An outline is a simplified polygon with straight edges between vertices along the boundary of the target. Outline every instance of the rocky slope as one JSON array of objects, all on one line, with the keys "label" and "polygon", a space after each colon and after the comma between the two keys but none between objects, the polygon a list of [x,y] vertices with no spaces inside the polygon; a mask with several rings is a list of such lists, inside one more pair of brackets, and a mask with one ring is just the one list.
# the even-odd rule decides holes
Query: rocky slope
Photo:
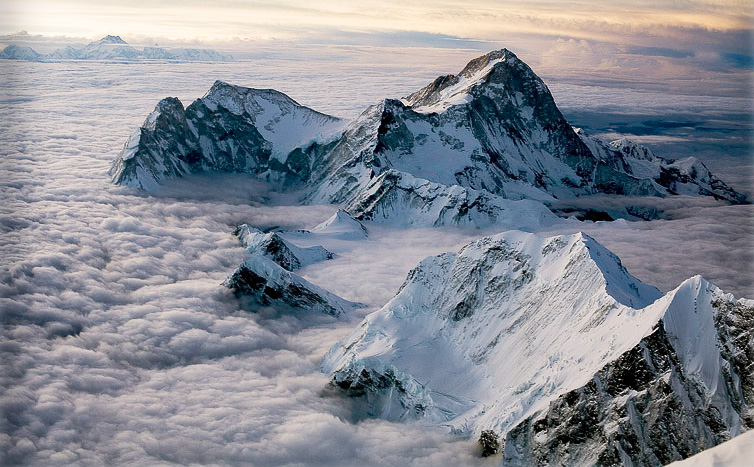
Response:
[{"label": "rocky slope", "polygon": [[332,375],[332,384],[356,400],[357,417],[378,417],[393,420],[419,419],[474,436],[489,428],[505,438],[504,461],[513,465],[551,464],[658,465],[688,457],[751,428],[754,381],[750,366],[754,360],[754,300],[736,300],[698,276],[665,295],[629,275],[615,256],[584,234],[546,238],[514,231],[474,241],[457,253],[448,253],[422,261],[409,275],[396,297],[380,310],[368,316],[353,333],[329,352],[321,367]]},{"label": "rocky slope", "polygon": [[232,290],[246,308],[273,307],[279,310],[292,310],[296,312],[313,312],[339,316],[360,305],[341,298],[289,271],[269,258],[260,254],[253,254],[224,281],[222,285]]}]

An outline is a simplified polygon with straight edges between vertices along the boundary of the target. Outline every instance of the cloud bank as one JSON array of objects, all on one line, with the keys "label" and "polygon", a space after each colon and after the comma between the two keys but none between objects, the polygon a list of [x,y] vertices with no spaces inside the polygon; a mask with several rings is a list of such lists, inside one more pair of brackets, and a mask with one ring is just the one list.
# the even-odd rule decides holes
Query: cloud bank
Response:
[{"label": "cloud bank", "polygon": [[[232,231],[240,222],[262,227],[309,228],[330,216],[334,206],[291,206],[291,200],[242,175],[196,177],[169,185],[155,197],[108,184],[106,170],[132,130],[140,124],[160,97],[177,94],[186,103],[205,92],[215,78],[257,87],[276,87],[315,109],[349,115],[381,97],[406,94],[445,70],[430,69],[431,63],[417,60],[421,66],[402,74],[397,63],[364,68],[350,62],[280,67],[283,62],[227,64],[132,65],[100,63],[12,63],[0,68],[3,131],[0,135],[0,194],[0,259],[2,428],[2,464],[153,464],[354,465],[479,465],[475,442],[417,425],[370,420],[352,424],[347,403],[325,390],[326,378],[315,367],[328,348],[348,333],[363,315],[389,300],[414,264],[427,255],[451,250],[490,231],[421,229],[397,232],[373,226],[368,242],[337,245],[340,258],[301,270],[306,278],[342,296],[371,306],[343,322],[324,316],[279,315],[242,309],[220,282],[245,256]],[[647,223],[569,224],[558,230],[585,229],[621,256],[631,273],[666,290],[692,274],[701,273],[728,291],[753,296],[751,273],[751,207],[723,207],[704,201],[692,208],[683,200],[665,200],[677,219]],[[598,101],[601,90],[581,89],[584,104]]]}]

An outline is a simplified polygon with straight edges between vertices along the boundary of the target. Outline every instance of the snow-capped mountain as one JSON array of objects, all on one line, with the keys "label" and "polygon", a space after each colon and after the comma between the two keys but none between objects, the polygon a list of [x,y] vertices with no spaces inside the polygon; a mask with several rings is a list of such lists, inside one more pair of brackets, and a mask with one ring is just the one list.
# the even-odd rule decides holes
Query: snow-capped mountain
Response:
[{"label": "snow-capped mountain", "polygon": [[123,39],[118,36],[108,35],[101,39],[87,44],[83,49],[79,49],[77,59],[92,60],[124,59],[129,60],[137,59],[140,55],[140,52],[126,43]]},{"label": "snow-capped mountain", "polygon": [[0,59],[32,61],[36,62],[44,60],[44,56],[38,53],[31,48],[26,46],[20,46],[12,44],[4,48],[0,53]]},{"label": "snow-capped mountain", "polygon": [[164,98],[147,118],[143,126],[133,134],[111,168],[111,175],[115,183],[151,190],[157,189],[163,180],[201,171],[240,172],[253,173],[267,179],[280,180],[289,184],[297,184],[309,179],[313,155],[320,151],[316,141],[325,142],[342,129],[342,121],[300,105],[289,97],[276,91],[244,88],[217,81],[203,98],[198,99],[185,109],[177,98]]},{"label": "snow-capped mountain", "polygon": [[357,417],[377,417],[393,420],[419,419],[478,436],[482,430],[492,429],[505,439],[505,464],[607,464],[656,465],[687,457],[753,427],[754,376],[749,368],[754,360],[754,301],[734,298],[697,276],[665,295],[628,274],[617,257],[584,234],[546,238],[520,232],[510,232],[474,241],[457,252],[427,258],[411,271],[397,295],[379,311],[368,316],[344,341],[332,348],[322,363],[322,369],[332,375],[332,383],[353,398]]},{"label": "snow-capped mountain", "polygon": [[578,133],[565,121],[545,84],[528,66],[504,48],[473,60],[457,75],[441,76],[428,86],[400,101],[388,99],[364,112],[349,128],[330,154],[326,165],[314,175],[319,184],[313,198],[349,202],[354,192],[368,183],[373,175],[391,169],[448,186],[456,185],[489,192],[510,199],[533,199],[547,202],[592,193],[607,193],[640,196],[665,196],[678,193],[711,195],[734,202],[743,202],[743,197],[712,176],[703,164],[692,158],[674,162],[643,154],[643,148],[626,144],[605,144]]},{"label": "snow-capped mountain", "polygon": [[184,110],[178,99],[163,99],[141,129],[132,136],[110,171],[116,183],[155,190],[162,180],[204,170],[254,173],[266,179],[310,188],[304,200],[310,203],[336,203],[363,220],[400,216],[415,224],[496,222],[511,205],[507,200],[531,199],[547,204],[589,194],[602,193],[638,196],[707,195],[734,203],[745,202],[745,198],[710,173],[702,163],[693,158],[671,161],[656,156],[647,149],[624,140],[607,143],[592,138],[568,125],[543,81],[510,51],[503,49],[472,60],[458,75],[443,76],[403,100],[388,99],[367,109],[350,124],[301,106],[283,94],[216,83],[206,96]]},{"label": "snow-capped mountain", "polygon": [[146,47],[141,51],[129,45],[119,36],[108,35],[101,39],[90,43],[83,47],[78,48],[70,46],[58,49],[48,54],[40,54],[29,47],[21,47],[11,44],[0,54],[0,58],[30,61],[59,60],[125,60],[129,61],[142,60],[206,61],[233,61],[231,56],[221,54],[213,50],[205,49]]}]

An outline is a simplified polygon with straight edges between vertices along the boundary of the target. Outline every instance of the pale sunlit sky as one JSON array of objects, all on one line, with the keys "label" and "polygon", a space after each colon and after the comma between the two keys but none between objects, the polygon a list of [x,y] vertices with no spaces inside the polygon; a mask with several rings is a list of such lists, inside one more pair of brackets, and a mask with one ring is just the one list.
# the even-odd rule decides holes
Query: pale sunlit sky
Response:
[{"label": "pale sunlit sky", "polygon": [[[291,0],[275,1],[253,0],[68,0],[7,0],[0,3],[0,45],[18,42],[45,54],[64,44],[83,44],[110,34],[122,36],[131,46],[196,44],[231,52],[237,57],[262,51],[273,56],[333,57],[336,48],[422,49],[467,51],[460,54],[446,53],[448,72],[483,52],[503,47],[513,50],[543,75],[577,79],[587,71],[589,77],[623,82],[677,80],[680,87],[690,82],[687,92],[734,95],[751,94],[753,4],[751,0],[631,0],[574,0],[570,1],[478,0],[457,1],[443,0]],[[390,53],[380,59],[390,60]]]},{"label": "pale sunlit sky", "polygon": [[500,41],[515,32],[637,44],[655,44],[663,38],[676,39],[698,31],[723,33],[750,30],[752,22],[752,3],[747,0],[632,1],[600,0],[582,0],[555,2],[476,0],[463,1],[369,0],[272,1],[126,0],[107,1],[97,0],[5,0],[0,7],[0,32],[8,34],[20,29],[47,36],[61,35],[94,38],[113,30],[123,35],[208,40],[229,39],[235,37],[254,39],[291,39],[322,38],[336,33],[407,32],[443,34],[472,39]]}]

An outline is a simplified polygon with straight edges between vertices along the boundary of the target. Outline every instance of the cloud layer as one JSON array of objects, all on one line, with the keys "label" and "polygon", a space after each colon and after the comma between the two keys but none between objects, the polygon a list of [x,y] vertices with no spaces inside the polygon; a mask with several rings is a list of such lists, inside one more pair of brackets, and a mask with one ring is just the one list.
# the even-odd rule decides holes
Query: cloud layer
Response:
[{"label": "cloud layer", "polygon": [[[105,172],[127,137],[163,96],[176,94],[186,103],[205,92],[215,78],[257,87],[274,87],[319,110],[348,116],[381,97],[405,95],[441,71],[418,59],[419,67],[402,74],[397,64],[367,67],[335,62],[281,67],[281,62],[227,64],[162,65],[77,63],[10,63],[0,69],[0,113],[5,129],[0,133],[2,198],[0,205],[0,292],[2,327],[2,463],[49,464],[186,464],[190,463],[274,465],[472,465],[477,462],[475,442],[417,425],[367,421],[351,424],[347,402],[325,390],[326,378],[315,367],[328,348],[351,331],[363,314],[389,300],[412,267],[424,256],[450,250],[489,231],[420,229],[396,232],[373,225],[369,242],[337,245],[340,258],[303,269],[304,277],[344,297],[371,305],[346,322],[327,317],[249,313],[219,284],[245,255],[231,231],[242,221],[260,227],[303,228],[313,226],[335,212],[331,206],[301,207],[245,176],[206,176],[175,182],[154,198],[109,184]],[[579,224],[620,255],[632,273],[667,290],[692,274],[701,273],[729,291],[751,296],[751,207],[722,208],[705,200],[692,209],[684,200],[667,200],[677,220],[629,224]],[[584,106],[597,101],[601,90],[581,89]]]}]

